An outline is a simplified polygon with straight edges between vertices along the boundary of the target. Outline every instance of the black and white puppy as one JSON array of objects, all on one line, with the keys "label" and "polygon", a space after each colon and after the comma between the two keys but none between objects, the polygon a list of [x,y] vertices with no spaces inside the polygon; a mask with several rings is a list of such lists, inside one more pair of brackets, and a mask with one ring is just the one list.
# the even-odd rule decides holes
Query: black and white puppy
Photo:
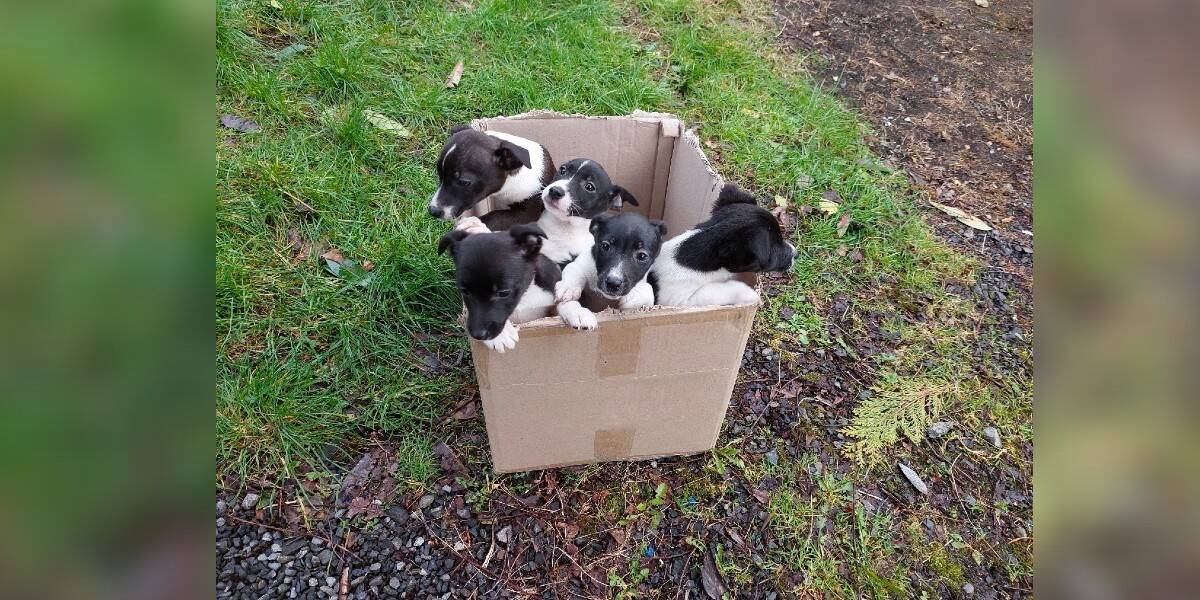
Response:
[{"label": "black and white puppy", "polygon": [[785,271],[791,268],[796,252],[795,247],[784,239],[776,218],[758,205],[752,195],[732,184],[727,184],[720,193],[708,220],[664,243],[660,257],[651,268],[649,280],[655,291],[656,304],[671,306],[736,305],[758,303],[759,294],[748,285],[733,278],[733,273]]},{"label": "black and white puppy", "polygon": [[625,201],[637,207],[638,202],[627,190],[612,183],[606,171],[594,160],[581,158],[572,160],[560,166],[554,178],[546,185],[541,194],[545,210],[536,222],[546,234],[547,239],[542,248],[542,253],[559,265],[564,265],[588,251],[594,240],[590,228],[592,219],[610,209],[619,209]]},{"label": "black and white puppy", "polygon": [[491,196],[494,210],[482,220],[491,230],[503,230],[515,224],[535,221],[543,209],[538,195],[555,173],[553,162],[546,148],[531,140],[495,131],[481,132],[464,125],[456,125],[439,156],[436,167],[440,185],[431,199],[428,210],[435,217],[448,220],[458,218],[464,211]]},{"label": "black and white puppy", "polygon": [[438,249],[439,254],[449,249],[456,265],[456,281],[467,310],[466,328],[470,336],[481,341],[490,348],[502,353],[515,347],[518,338],[517,323],[541,316],[545,309],[554,305],[554,289],[561,276],[560,267],[539,253],[546,236],[535,224],[513,226],[506,232],[470,234],[462,230],[452,230],[441,238]]},{"label": "black and white puppy", "polygon": [[578,329],[594,329],[597,325],[596,315],[578,302],[585,291],[592,291],[611,301],[615,301],[618,308],[624,310],[654,305],[654,292],[646,280],[651,267],[660,252],[666,230],[665,222],[658,220],[650,220],[636,213],[625,213],[616,215],[598,215],[591,221],[590,230],[594,240],[591,250],[580,255],[563,269],[562,278],[555,287],[555,298],[558,303],[558,313],[568,325]]}]

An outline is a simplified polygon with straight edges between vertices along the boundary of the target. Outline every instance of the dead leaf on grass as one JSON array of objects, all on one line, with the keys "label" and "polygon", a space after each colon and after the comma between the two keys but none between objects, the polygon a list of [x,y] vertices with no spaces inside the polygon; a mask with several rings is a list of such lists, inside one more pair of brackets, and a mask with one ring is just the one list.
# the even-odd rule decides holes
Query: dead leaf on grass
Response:
[{"label": "dead leaf on grass", "polygon": [[300,263],[307,254],[309,250],[308,245],[302,237],[298,229],[294,228],[290,228],[287,233],[288,251],[293,264]]},{"label": "dead leaf on grass", "polygon": [[477,402],[472,401],[453,413],[452,418],[456,420],[469,420],[474,418],[477,416],[478,412]]},{"label": "dead leaf on grass", "polygon": [[466,475],[466,469],[463,464],[445,442],[439,442],[433,449],[433,453],[439,457],[442,469],[448,473],[459,474]]},{"label": "dead leaf on grass", "polygon": [[456,64],[452,71],[447,78],[445,82],[445,88],[453,88],[459,85],[464,69],[464,63],[460,60]]},{"label": "dead leaf on grass", "polygon": [[411,136],[411,133],[405,126],[381,113],[368,109],[364,109],[362,113],[365,119],[373,126],[381,130],[390,132],[399,137],[406,138]]},{"label": "dead leaf on grass", "polygon": [[839,205],[835,202],[827,200],[820,200],[817,205],[817,209],[826,214],[831,215],[836,214],[839,209]]},{"label": "dead leaf on grass", "polygon": [[841,238],[845,236],[851,224],[851,216],[848,211],[840,216],[837,226],[837,237]]},{"label": "dead leaf on grass", "polygon": [[990,231],[994,228],[979,218],[969,214],[959,208],[948,206],[929,199],[929,204],[944,213],[955,218],[960,222],[974,229],[982,231]]},{"label": "dead leaf on grass", "polygon": [[822,196],[824,200],[838,204],[842,203],[843,201],[839,194],[835,190],[831,189],[827,189]]},{"label": "dead leaf on grass", "polygon": [[367,511],[372,502],[362,497],[354,497],[350,503],[346,515],[346,519],[351,519]]},{"label": "dead leaf on grass", "polygon": [[623,547],[629,535],[628,531],[621,529],[613,529],[608,532],[618,547]]},{"label": "dead leaf on grass", "polygon": [[761,503],[765,506],[769,505],[770,499],[769,493],[765,491],[758,488],[753,488],[752,491],[753,496]]},{"label": "dead leaf on grass", "polygon": [[224,127],[245,133],[252,133],[261,131],[262,127],[254,121],[231,114],[223,114],[220,118],[220,122]]},{"label": "dead leaf on grass", "polygon": [[707,595],[714,600],[719,600],[730,591],[722,578],[713,558],[711,551],[704,553],[704,558],[701,571],[702,577],[702,584]]}]

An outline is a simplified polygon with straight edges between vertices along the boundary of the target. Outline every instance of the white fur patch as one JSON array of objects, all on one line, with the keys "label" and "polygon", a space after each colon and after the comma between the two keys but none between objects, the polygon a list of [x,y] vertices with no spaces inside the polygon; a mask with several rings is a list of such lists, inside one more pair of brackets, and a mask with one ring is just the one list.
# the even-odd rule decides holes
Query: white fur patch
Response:
[{"label": "white fur patch", "polygon": [[579,217],[561,217],[548,210],[540,216],[537,225],[548,235],[542,245],[541,254],[549,258],[554,262],[561,263],[568,261],[580,256],[589,251],[594,241],[590,231],[591,219]]},{"label": "white fur patch", "polygon": [[510,142],[528,150],[531,167],[522,167],[515,173],[508,176],[500,190],[490,196],[493,207],[497,209],[506,208],[515,203],[537,194],[542,188],[541,178],[545,167],[545,163],[542,146],[531,140],[500,132],[489,131],[485,134]]},{"label": "white fur patch", "polygon": [[557,311],[559,315],[567,325],[573,328],[591,331],[598,327],[598,319],[592,311],[583,306],[577,301],[570,301],[558,304]]},{"label": "white fur patch", "polygon": [[657,304],[667,306],[739,305],[757,303],[759,299],[757,292],[743,282],[735,280],[732,273],[725,269],[707,272],[694,270],[679,264],[676,257],[680,245],[701,230],[691,229],[664,243],[659,257],[651,267],[651,272],[655,275],[657,286]]}]

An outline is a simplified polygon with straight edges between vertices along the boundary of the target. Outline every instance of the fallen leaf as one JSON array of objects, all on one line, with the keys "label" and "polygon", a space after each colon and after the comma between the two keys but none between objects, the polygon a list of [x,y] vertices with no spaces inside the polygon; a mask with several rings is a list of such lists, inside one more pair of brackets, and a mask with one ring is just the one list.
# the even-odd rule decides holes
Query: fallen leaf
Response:
[{"label": "fallen leaf", "polygon": [[350,503],[346,515],[346,519],[351,519],[367,511],[371,503],[367,499],[360,497],[354,497]]},{"label": "fallen leaf", "polygon": [[220,119],[220,122],[224,127],[245,133],[252,133],[261,131],[261,126],[253,121],[248,119],[229,114],[223,114]]},{"label": "fallen leaf", "polygon": [[379,129],[393,133],[399,137],[406,138],[411,136],[411,132],[401,124],[378,112],[368,109],[364,109],[362,113],[366,120],[374,126]]},{"label": "fallen leaf", "polygon": [[608,532],[618,547],[624,546],[625,543],[628,537],[628,531],[621,529],[613,529]]},{"label": "fallen leaf", "polygon": [[848,247],[844,245],[839,245],[835,250],[835,255],[839,257],[843,257],[847,255],[848,251]]},{"label": "fallen leaf", "polygon": [[346,476],[343,481],[341,488],[342,492],[354,487],[360,486],[367,481],[370,473],[374,466],[374,459],[370,453],[365,453]]},{"label": "fallen leaf", "polygon": [[302,237],[298,229],[292,228],[288,230],[287,237],[289,255],[293,263],[299,263],[308,253],[308,245]]},{"label": "fallen leaf", "polygon": [[799,207],[797,212],[801,217],[805,217],[813,213],[813,207],[807,204]]},{"label": "fallen leaf", "polygon": [[761,503],[765,506],[769,505],[770,499],[769,494],[765,491],[758,488],[753,488],[752,491],[753,496]]},{"label": "fallen leaf", "polygon": [[787,199],[782,196],[777,194],[773,197],[777,207],[786,208],[789,203]]},{"label": "fallen leaf", "polygon": [[727,527],[724,532],[734,541],[740,545],[745,546],[746,544],[745,540],[742,537],[736,530]]},{"label": "fallen leaf", "polygon": [[713,600],[718,600],[722,598],[724,594],[729,593],[729,589],[721,576],[711,552],[705,552],[701,571],[703,587],[707,595]]},{"label": "fallen leaf", "polygon": [[855,249],[849,253],[848,258],[855,262],[861,262],[864,258],[863,254],[860,249]]},{"label": "fallen leaf", "polygon": [[826,214],[831,215],[836,214],[839,209],[839,205],[835,202],[827,200],[820,200],[817,205],[818,210]]},{"label": "fallen leaf", "polygon": [[899,468],[903,474],[914,487],[921,493],[927,495],[930,493],[926,484],[914,470],[902,463],[898,463]]},{"label": "fallen leaf", "polygon": [[466,474],[466,468],[449,447],[443,442],[439,442],[432,450],[435,455],[439,457],[442,469],[448,473],[461,474]]},{"label": "fallen leaf", "polygon": [[837,237],[841,238],[845,236],[851,224],[851,217],[848,211],[847,213],[843,213],[839,219],[837,226]]},{"label": "fallen leaf", "polygon": [[371,271],[375,266],[373,262],[369,260],[364,260],[361,264],[364,271]]},{"label": "fallen leaf", "polygon": [[310,48],[307,44],[299,43],[295,43],[285,47],[276,53],[276,60],[282,61],[287,59]]},{"label": "fallen leaf", "polygon": [[828,189],[822,195],[823,199],[831,202],[839,204],[843,202],[842,198],[840,196],[836,191],[832,189]]},{"label": "fallen leaf", "polygon": [[929,204],[946,214],[955,218],[960,222],[974,229],[985,231],[991,231],[993,228],[984,221],[957,208],[938,203],[929,199]]},{"label": "fallen leaf", "polygon": [[331,249],[324,253],[320,255],[321,258],[338,263],[345,261],[345,257],[339,249],[335,248],[331,248]]},{"label": "fallen leaf", "polygon": [[447,78],[445,82],[445,88],[453,88],[458,86],[464,71],[464,63],[460,60],[456,64],[452,71]]},{"label": "fallen leaf", "polygon": [[278,0],[270,0],[269,5],[270,3],[270,6],[276,9],[280,9],[280,11],[283,7]]},{"label": "fallen leaf", "polygon": [[307,215],[311,215],[316,213],[315,209],[310,205],[302,200],[294,199],[293,206],[294,210],[301,214]]},{"label": "fallen leaf", "polygon": [[472,401],[453,413],[452,418],[456,420],[469,420],[475,418],[478,413],[477,402]]}]

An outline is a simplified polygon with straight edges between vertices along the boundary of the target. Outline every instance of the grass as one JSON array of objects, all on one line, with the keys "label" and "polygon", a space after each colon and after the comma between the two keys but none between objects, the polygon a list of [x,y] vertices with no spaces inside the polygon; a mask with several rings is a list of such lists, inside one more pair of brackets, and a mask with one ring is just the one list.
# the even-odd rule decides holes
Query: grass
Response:
[{"label": "grass", "polygon": [[[948,415],[967,424],[987,417],[1018,440],[1031,435],[1031,394],[1021,376],[968,363],[980,329],[976,310],[949,291],[949,283],[972,281],[976,266],[932,236],[903,177],[880,167],[863,142],[864,124],[809,78],[801,61],[778,53],[766,32],[764,7],[754,3],[695,1],[474,2],[450,3],[343,0],[322,4],[296,1],[220,0],[217,5],[217,111],[255,120],[263,131],[241,134],[216,127],[217,448],[219,485],[271,487],[313,473],[336,473],[377,435],[402,440],[397,477],[417,487],[436,471],[430,449],[441,417],[462,395],[472,375],[462,367],[429,370],[429,361],[444,364],[467,348],[455,323],[459,302],[450,282],[451,263],[435,254],[436,239],[449,227],[426,216],[424,205],[436,184],[431,167],[449,126],[475,118],[541,109],[594,114],[625,114],[637,109],[675,112],[697,127],[724,176],[756,191],[786,198],[793,207],[816,204],[829,189],[842,199],[839,215],[805,217],[797,228],[798,259],[790,277],[760,312],[757,336],[786,352],[832,347],[881,323],[901,340],[893,354],[875,364],[875,396],[862,402],[847,431],[855,441],[846,452],[864,465],[812,475],[812,462],[784,460],[768,471],[785,481],[769,503],[777,534],[790,541],[761,559],[780,574],[781,589],[838,596],[907,596],[907,580],[897,569],[931,564],[951,584],[960,580],[955,548],[921,556],[896,550],[900,522],[864,509],[855,492],[876,466],[932,419]],[[332,246],[354,261],[375,263],[366,285],[349,285],[323,268],[317,256]],[[674,492],[674,498],[719,498],[724,491],[715,474]],[[824,317],[835,297],[848,298],[852,325],[832,327]],[[377,111],[404,125],[406,136],[379,129],[363,118],[363,110]],[[483,505],[499,484],[489,479],[470,482],[473,504]],[[732,553],[721,553],[721,568],[734,580],[751,565]],[[628,573],[610,573],[631,596],[644,574],[632,562]],[[712,453],[713,473],[741,462],[736,448]],[[460,86],[447,90],[442,82],[460,59],[466,66]],[[854,224],[839,236],[838,217],[848,211]],[[805,572],[804,583],[794,587],[784,572]],[[503,484],[520,491],[526,480],[510,475]]]}]

